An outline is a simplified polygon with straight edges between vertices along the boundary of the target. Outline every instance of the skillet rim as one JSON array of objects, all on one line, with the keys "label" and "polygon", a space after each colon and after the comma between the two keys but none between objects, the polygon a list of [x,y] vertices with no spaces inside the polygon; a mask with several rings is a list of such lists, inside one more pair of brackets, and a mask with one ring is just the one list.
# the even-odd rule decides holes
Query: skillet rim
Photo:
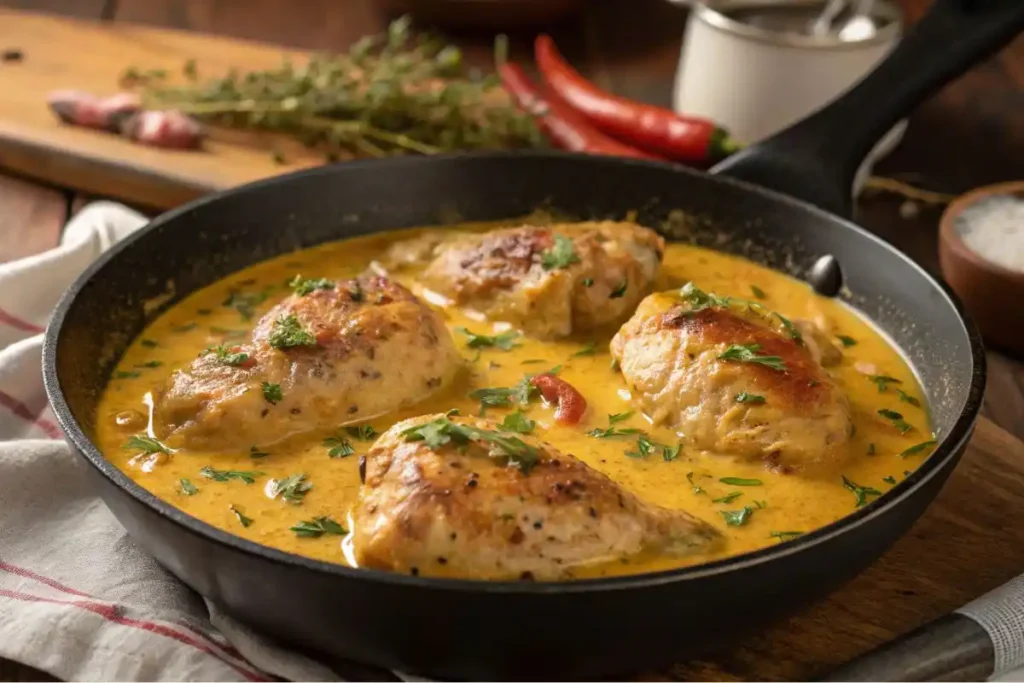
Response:
[{"label": "skillet rim", "polygon": [[[66,439],[111,485],[189,533],[257,558],[337,578],[375,581],[400,587],[511,594],[587,593],[648,588],[721,574],[775,561],[835,538],[882,515],[914,495],[962,452],[979,416],[986,382],[986,355],[980,332],[955,293],[898,249],[848,219],[830,213],[800,199],[741,180],[659,161],[613,158],[553,150],[466,152],[440,155],[347,161],[295,171],[213,193],[161,214],[118,243],[89,265],[62,295],[46,327],[42,353],[42,367],[45,391]],[[224,197],[258,191],[271,185],[298,181],[305,177],[388,167],[503,161],[538,160],[565,159],[592,165],[653,167],[661,171],[701,177],[702,181],[723,183],[807,213],[817,222],[837,224],[889,250],[920,275],[953,307],[967,335],[972,359],[971,381],[961,413],[931,455],[908,477],[870,503],[837,520],[793,540],[710,562],[668,570],[611,577],[575,579],[568,581],[537,582],[510,580],[498,581],[417,576],[341,565],[275,549],[223,531],[162,500],[128,477],[101,453],[70,412],[57,371],[58,342],[67,314],[88,282],[120,253],[165,224]]]}]

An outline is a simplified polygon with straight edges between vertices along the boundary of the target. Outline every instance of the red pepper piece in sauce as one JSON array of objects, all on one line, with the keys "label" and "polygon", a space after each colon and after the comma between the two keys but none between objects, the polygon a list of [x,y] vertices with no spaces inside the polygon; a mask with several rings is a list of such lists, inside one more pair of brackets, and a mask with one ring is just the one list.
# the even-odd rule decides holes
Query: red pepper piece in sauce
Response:
[{"label": "red pepper piece in sauce", "polygon": [[587,402],[580,392],[567,382],[549,373],[545,373],[531,377],[530,381],[540,392],[545,401],[556,405],[555,420],[561,424],[574,425],[580,421],[587,409]]},{"label": "red pepper piece in sauce", "polygon": [[556,95],[587,118],[598,129],[609,135],[638,147],[676,160],[694,163],[706,163],[726,156],[739,148],[725,130],[709,120],[696,117],[684,117],[668,109],[637,102],[606,92],[582,77],[562,56],[550,37],[542,34],[535,40],[535,59],[546,82]]},{"label": "red pepper piece in sauce", "polygon": [[521,109],[533,115],[537,123],[557,147],[568,150],[610,156],[652,159],[661,159],[654,155],[627,145],[605,135],[592,126],[583,116],[549,93],[542,93],[518,65],[506,62],[498,65],[498,72],[503,85]]}]

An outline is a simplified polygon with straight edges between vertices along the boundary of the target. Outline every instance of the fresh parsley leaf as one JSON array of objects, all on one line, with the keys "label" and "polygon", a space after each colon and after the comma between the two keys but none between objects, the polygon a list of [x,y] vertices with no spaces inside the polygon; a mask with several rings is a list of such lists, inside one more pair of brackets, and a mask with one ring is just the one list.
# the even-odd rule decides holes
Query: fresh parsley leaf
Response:
[{"label": "fresh parsley leaf", "polygon": [[720,513],[723,517],[727,525],[732,526],[742,526],[748,521],[753,512],[753,508],[746,506],[741,509],[734,511],[721,511]]},{"label": "fresh parsley leaf", "polygon": [[347,439],[339,435],[328,437],[323,441],[323,446],[329,448],[328,456],[332,458],[342,458],[354,454],[355,450]]},{"label": "fresh parsley leaf", "polygon": [[267,300],[269,296],[269,292],[265,291],[261,292],[242,292],[238,290],[231,290],[226,299],[222,302],[222,306],[236,309],[239,313],[244,321],[250,321],[255,312],[255,308]]},{"label": "fresh parsley leaf", "polygon": [[170,330],[173,333],[185,333],[193,330],[197,328],[198,324],[195,322],[192,322],[185,324],[171,327]]},{"label": "fresh parsley leaf", "polygon": [[159,344],[155,341],[150,339],[140,339],[140,345],[147,348],[156,348]]},{"label": "fresh parsley leaf", "polygon": [[882,375],[868,375],[867,379],[875,383],[879,393],[885,392],[889,384],[902,384],[901,380],[893,377]]},{"label": "fresh parsley leaf", "polygon": [[898,412],[887,409],[881,409],[876,412],[881,416],[889,420],[895,428],[899,430],[902,435],[913,429],[911,425],[904,421],[902,414]]},{"label": "fresh parsley leaf", "polygon": [[895,485],[897,482],[895,478],[891,476],[883,477],[883,481],[891,485]]},{"label": "fresh parsley leaf", "polygon": [[281,349],[305,346],[317,346],[317,342],[314,336],[307,330],[302,327],[294,315],[280,316],[274,323],[269,336],[269,344],[276,348]]},{"label": "fresh parsley leaf", "polygon": [[346,529],[329,517],[316,517],[310,521],[301,521],[290,528],[299,538],[318,538],[325,534],[340,535],[344,535],[348,533]]},{"label": "fresh parsley leaf", "polygon": [[686,476],[688,481],[692,487],[693,492],[696,494],[701,494],[705,493],[704,489],[698,485],[694,483],[693,479],[694,473],[689,471]]},{"label": "fresh parsley leaf", "polygon": [[622,298],[625,294],[627,290],[629,284],[628,279],[624,279],[609,295],[609,299],[613,299]]},{"label": "fresh parsley leaf", "polygon": [[657,445],[649,439],[647,435],[641,433],[637,438],[636,451],[626,451],[625,456],[633,458],[646,458]]},{"label": "fresh parsley leaf", "polygon": [[256,477],[262,476],[265,473],[258,471],[246,471],[218,470],[208,466],[204,466],[200,471],[201,476],[219,482],[226,482],[232,479],[243,481],[246,485],[254,483]]},{"label": "fresh parsley leaf", "polygon": [[899,454],[901,457],[905,458],[912,455],[916,455],[921,453],[937,444],[937,440],[934,439],[919,443],[906,449]]},{"label": "fresh parsley leaf", "polygon": [[733,477],[724,477],[719,479],[719,482],[729,485],[738,486],[760,486],[764,483],[758,479],[753,479]]},{"label": "fresh parsley leaf", "polygon": [[905,402],[915,407],[921,407],[921,403],[917,398],[906,393],[902,389],[897,388],[896,390],[898,395],[901,402]]},{"label": "fresh parsley leaf", "polygon": [[778,539],[781,541],[789,540],[804,535],[805,532],[797,531],[770,531],[770,537]]},{"label": "fresh parsley leaf", "polygon": [[613,425],[626,420],[633,416],[635,413],[635,411],[627,411],[627,412],[615,414],[608,414],[608,421],[610,425]]},{"label": "fresh parsley leaf", "polygon": [[122,379],[137,378],[141,376],[141,373],[134,371],[117,371],[113,374],[115,379]]},{"label": "fresh parsley leaf", "polygon": [[729,299],[720,297],[705,292],[698,287],[692,282],[687,282],[681,289],[679,295],[682,300],[689,304],[692,312],[697,312],[707,308],[718,307],[727,307],[729,303]]},{"label": "fresh parsley leaf", "polygon": [[857,484],[852,481],[843,475],[842,479],[844,487],[854,493],[856,498],[855,507],[860,507],[866,504],[869,496],[880,496],[881,492],[874,488],[870,487],[864,487]]},{"label": "fresh parsley leaf", "polygon": [[300,504],[306,495],[312,488],[312,484],[308,482],[307,475],[303,473],[291,475],[283,479],[277,480],[271,480],[270,493],[272,498],[280,495],[283,500],[293,504]]},{"label": "fresh parsley leaf", "polygon": [[762,404],[766,402],[765,396],[749,394],[746,390],[735,396],[735,402],[740,403]]},{"label": "fresh parsley leaf", "polygon": [[837,337],[844,347],[850,347],[856,345],[857,341],[853,338],[849,336],[843,335],[837,335]]},{"label": "fresh parsley leaf", "polygon": [[249,454],[250,458],[257,459],[263,458],[268,456],[271,454],[268,452],[262,451],[257,448],[258,447],[254,445],[250,447]]},{"label": "fresh parsley leaf", "polygon": [[641,433],[641,430],[632,428],[620,429],[613,426],[630,418],[634,414],[634,410],[622,413],[608,415],[609,427],[605,429],[596,428],[587,433],[589,436],[597,438],[607,438],[621,436],[632,435]]},{"label": "fresh parsley leaf", "polygon": [[596,341],[589,341],[578,351],[572,354],[572,357],[591,356],[595,354],[597,347]]},{"label": "fresh parsley leaf", "polygon": [[163,444],[159,441],[150,437],[143,435],[134,435],[121,447],[127,450],[132,450],[139,451],[145,454],[149,454],[162,453],[169,454],[170,450]]},{"label": "fresh parsley leaf", "polygon": [[767,507],[767,505],[766,501],[760,500],[755,500],[753,501],[757,509],[763,509]]},{"label": "fresh parsley leaf", "polygon": [[869,443],[867,449],[867,455],[874,455],[876,452],[876,447],[874,443]]},{"label": "fresh parsley leaf", "polygon": [[228,507],[234,514],[243,527],[249,527],[253,523],[252,519],[244,515],[236,506],[232,504]]},{"label": "fresh parsley leaf", "polygon": [[407,441],[423,441],[428,448],[436,450],[448,443],[459,445],[465,445],[471,442],[481,442],[489,446],[488,456],[506,458],[525,474],[539,461],[539,453],[537,449],[511,434],[484,429],[452,422],[446,418],[439,418],[429,422],[414,426],[402,432]]},{"label": "fresh parsley leaf", "polygon": [[217,326],[212,326],[209,328],[211,333],[222,337],[224,341],[235,340],[240,340],[248,336],[248,332],[246,330],[225,328]]},{"label": "fresh parsley leaf", "polygon": [[263,381],[261,385],[263,395],[266,401],[272,404],[275,404],[283,399],[283,393],[280,384]]},{"label": "fresh parsley leaf", "polygon": [[752,292],[755,297],[762,300],[766,298],[766,294],[762,289],[755,285],[750,286]]},{"label": "fresh parsley leaf", "polygon": [[501,425],[502,429],[512,432],[527,434],[532,432],[535,427],[536,422],[526,417],[522,411],[518,410],[514,412],[506,415]]},{"label": "fresh parsley leaf", "polygon": [[667,462],[674,460],[678,457],[681,451],[682,447],[679,443],[673,446],[662,446],[662,452],[663,460]]},{"label": "fresh parsley leaf", "polygon": [[180,478],[179,484],[181,495],[190,496],[194,495],[200,491],[188,478]]},{"label": "fresh parsley leaf", "polygon": [[548,362],[543,359],[530,359],[522,361],[521,360],[521,364],[538,364]]},{"label": "fresh parsley leaf", "polygon": [[231,366],[241,366],[249,360],[249,353],[233,350],[240,347],[234,347],[230,349],[222,344],[205,349],[204,355],[208,355],[213,354],[221,364]]},{"label": "fresh parsley leaf", "polygon": [[774,315],[778,318],[784,329],[791,338],[798,342],[802,342],[802,335],[797,327],[787,318],[779,313],[775,312]]},{"label": "fresh parsley leaf", "polygon": [[545,270],[560,269],[566,268],[573,264],[581,262],[574,249],[574,244],[572,240],[562,235],[554,235],[554,245],[549,249],[541,253],[541,264]]},{"label": "fresh parsley leaf", "polygon": [[518,331],[511,330],[492,336],[476,334],[464,327],[459,327],[455,329],[468,337],[467,347],[472,349],[481,348],[496,348],[507,351],[521,345],[514,342],[520,335]]},{"label": "fresh parsley leaf", "polygon": [[324,278],[314,279],[307,279],[297,274],[288,284],[297,296],[305,296],[317,290],[328,290],[332,289],[336,286],[335,282]]},{"label": "fresh parsley leaf", "polygon": [[491,388],[483,388],[475,390],[469,394],[469,397],[480,402],[482,408],[489,406],[492,407],[507,407],[511,405],[513,397],[517,397],[517,390],[513,388],[501,387],[495,387]]},{"label": "fresh parsley leaf", "polygon": [[137,364],[133,367],[138,368],[152,368],[161,367],[163,364],[163,362],[158,360],[151,360],[146,362]]},{"label": "fresh parsley leaf", "polygon": [[582,280],[582,284],[586,287],[589,288],[593,286],[594,282],[595,281],[591,278],[586,278]]},{"label": "fresh parsley leaf", "polygon": [[197,309],[196,311],[197,315],[206,316],[211,315],[213,310],[204,308],[205,309]]},{"label": "fresh parsley leaf", "polygon": [[362,424],[362,425],[346,427],[346,431],[349,435],[362,441],[368,441],[374,439],[377,435],[376,430],[369,424]]},{"label": "fresh parsley leaf", "polygon": [[712,503],[723,503],[727,504],[731,502],[737,498],[743,495],[742,492],[732,492],[720,498],[712,499]]},{"label": "fresh parsley leaf", "polygon": [[760,356],[755,353],[761,349],[759,344],[734,345],[729,346],[723,353],[718,356],[718,359],[742,362],[754,363],[763,365],[777,371],[786,371],[786,366],[784,362],[780,357],[774,356]]}]

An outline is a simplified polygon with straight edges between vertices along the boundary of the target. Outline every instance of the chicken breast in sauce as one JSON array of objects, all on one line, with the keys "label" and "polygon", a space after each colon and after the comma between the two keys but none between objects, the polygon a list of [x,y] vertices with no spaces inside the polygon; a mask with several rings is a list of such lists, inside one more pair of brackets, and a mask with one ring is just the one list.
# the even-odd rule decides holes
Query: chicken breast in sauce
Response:
[{"label": "chicken breast in sauce", "polygon": [[506,322],[539,339],[557,338],[623,322],[648,291],[661,263],[665,241],[653,231],[633,223],[608,221],[548,226],[527,225],[481,233],[466,233],[439,243],[420,239],[397,245],[390,254],[391,263],[430,261],[420,280],[426,288],[454,305],[477,311],[492,321]]},{"label": "chicken breast in sauce", "polygon": [[403,287],[384,277],[370,276],[336,283],[320,279],[293,282],[296,292],[269,311],[256,325],[249,342],[238,346],[209,348],[187,368],[174,373],[154,401],[155,430],[173,447],[206,448],[242,448],[269,444],[295,433],[359,422],[419,401],[450,386],[461,362],[451,337],[438,314]]},{"label": "chicken breast in sauce", "polygon": [[571,568],[627,558],[647,550],[678,557],[711,549],[720,538],[716,529],[684,512],[649,505],[581,461],[531,437],[504,432],[496,423],[483,419],[432,415],[401,421],[381,436],[366,456],[365,478],[353,516],[353,551],[359,566],[417,574],[440,574],[482,579],[522,578],[549,579],[563,577]]},{"label": "chicken breast in sauce", "polygon": [[843,460],[852,431],[851,410],[847,399],[823,367],[822,362],[835,363],[841,356],[828,339],[805,323],[793,323],[755,303],[723,299],[688,285],[680,292],[649,295],[612,341],[611,350],[632,393],[632,400],[656,423],[676,427],[688,444],[703,450],[763,461],[769,469],[783,473],[820,471]]}]

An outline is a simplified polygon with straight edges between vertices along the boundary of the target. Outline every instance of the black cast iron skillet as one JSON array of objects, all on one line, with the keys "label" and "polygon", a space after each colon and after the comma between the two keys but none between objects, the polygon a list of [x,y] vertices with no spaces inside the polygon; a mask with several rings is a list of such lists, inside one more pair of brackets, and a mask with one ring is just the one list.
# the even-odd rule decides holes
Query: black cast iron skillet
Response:
[{"label": "black cast iron skillet", "polygon": [[[705,652],[831,591],[869,564],[911,525],[937,493],[965,447],[978,412],[984,384],[984,357],[980,338],[953,295],[903,255],[848,220],[852,174],[871,144],[923,97],[1011,39],[1024,26],[1024,1],[940,0],[879,69],[841,100],[763,145],[750,149],[709,174],[663,164],[543,152],[465,155],[346,163],[267,180],[206,198],[161,216],[101,258],[67,292],[47,329],[43,361],[47,392],[72,448],[84,458],[105,502],[131,534],[173,573],[236,617],[296,647],[426,676],[450,678],[590,678],[656,666]],[[800,276],[823,253],[839,257],[852,302],[904,350],[926,389],[940,445],[915,473],[875,502],[794,542],[697,567],[637,576],[566,583],[482,582],[434,579],[347,568],[269,549],[213,528],[149,494],[108,462],[89,439],[98,398],[119,355],[159,310],[145,310],[143,302],[171,292],[161,311],[195,290],[262,259],[333,239],[443,221],[454,214],[467,221],[519,217],[543,206],[580,218],[622,216],[635,209],[642,224],[662,227],[674,209],[685,210],[686,220],[668,220],[670,237],[707,241]]]}]

